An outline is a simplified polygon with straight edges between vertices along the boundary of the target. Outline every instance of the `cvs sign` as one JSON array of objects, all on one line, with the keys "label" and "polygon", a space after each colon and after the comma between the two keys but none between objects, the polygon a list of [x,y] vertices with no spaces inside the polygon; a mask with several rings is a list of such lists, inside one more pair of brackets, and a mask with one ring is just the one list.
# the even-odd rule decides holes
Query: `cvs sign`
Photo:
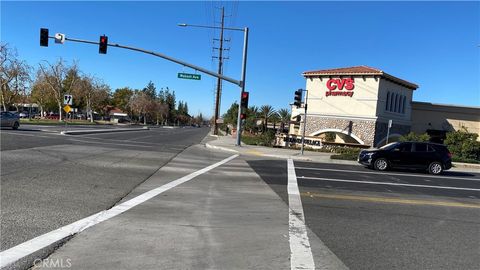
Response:
[{"label": "cvs sign", "polygon": [[[326,84],[326,87],[330,90],[326,92],[326,96],[348,96],[352,97],[353,95],[353,90],[355,86],[354,83],[355,83],[353,78],[345,78],[341,79],[338,78],[334,79],[329,79]],[[348,91],[333,91],[336,90],[344,90],[344,89]]]}]

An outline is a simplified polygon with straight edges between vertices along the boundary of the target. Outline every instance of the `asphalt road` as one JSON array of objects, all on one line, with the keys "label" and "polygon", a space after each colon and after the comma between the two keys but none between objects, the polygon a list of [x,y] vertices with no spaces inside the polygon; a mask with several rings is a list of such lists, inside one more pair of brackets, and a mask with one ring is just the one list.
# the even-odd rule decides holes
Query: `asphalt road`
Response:
[{"label": "asphalt road", "polygon": [[1,175],[1,251],[42,234],[97,212],[108,209],[174,157],[188,147],[201,141],[208,132],[208,128],[152,128],[151,130],[67,136],[52,132],[45,132],[37,127],[23,126],[23,129],[17,131],[2,129],[0,133]]},{"label": "asphalt road", "polygon": [[[307,225],[345,265],[352,269],[480,269],[480,174],[471,173],[447,172],[441,176],[432,176],[418,172],[404,171],[393,171],[381,173],[358,166],[313,163],[309,162],[294,162],[295,170],[302,200]],[[288,205],[287,182],[287,162],[283,160],[262,160],[251,158],[248,163]]]},{"label": "asphalt road", "polygon": [[[287,188],[288,177],[287,160],[242,156],[197,177],[120,215],[79,234],[51,255],[50,259],[72,259],[77,269],[94,268],[99,265],[106,269],[130,269],[140,266],[144,269],[206,268],[227,269],[263,268],[284,269],[293,261],[290,239],[300,229],[290,219],[292,215]],[[314,259],[317,266],[337,260],[351,269],[477,269],[480,264],[480,173],[448,172],[438,177],[410,171],[377,172],[358,166],[301,162],[293,162],[302,204]],[[111,207],[118,202],[124,202],[225,158],[233,154],[206,150],[202,145],[186,148],[203,140],[209,130],[193,128],[162,129],[68,136],[32,129],[16,131],[1,130],[1,251],[45,233]]]}]

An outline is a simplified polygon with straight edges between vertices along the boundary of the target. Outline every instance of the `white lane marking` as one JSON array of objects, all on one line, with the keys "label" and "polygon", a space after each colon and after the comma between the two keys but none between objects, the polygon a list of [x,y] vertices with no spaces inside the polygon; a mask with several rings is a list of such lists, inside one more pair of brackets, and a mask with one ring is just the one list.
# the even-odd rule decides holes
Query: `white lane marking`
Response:
[{"label": "white lane marking", "polygon": [[289,202],[289,237],[290,247],[291,269],[315,269],[315,266],[309,240],[306,229],[303,208],[297,181],[294,164],[292,159],[287,159],[288,184],[287,186]]},{"label": "white lane marking", "polygon": [[334,169],[318,168],[300,167],[296,167],[296,169],[305,170],[312,170],[325,171],[346,172],[358,173],[367,174],[389,175],[401,176],[416,177],[432,178],[453,179],[463,180],[474,181],[480,181],[480,178],[469,178],[459,177],[439,176],[425,175],[417,174],[413,174],[391,173],[369,172],[368,171],[346,170]]},{"label": "white lane marking", "polygon": [[149,129],[147,128],[140,128],[136,129],[132,128],[132,130],[126,129],[128,130],[125,130],[120,128],[116,129],[114,128],[110,128],[108,129],[87,129],[81,130],[83,129],[65,130],[60,132],[61,135],[68,136],[78,136],[84,134],[88,134],[103,135],[107,134],[112,135],[112,133],[125,133],[138,132],[142,132],[149,131]]},{"label": "white lane marking", "polygon": [[446,189],[459,190],[476,191],[480,191],[480,189],[472,188],[453,187],[447,186],[433,186],[429,185],[407,184],[400,183],[382,182],[366,181],[350,180],[340,179],[330,178],[308,177],[304,176],[300,176],[299,179],[308,179],[326,181],[341,182],[356,183],[365,184],[384,185],[401,186],[418,187],[429,188]]},{"label": "white lane marking", "polygon": [[70,138],[67,140],[71,141],[80,142],[88,144],[114,145],[124,146],[137,147],[151,148],[154,146],[133,144],[112,143],[106,142],[92,141],[77,139]]},{"label": "white lane marking", "polygon": [[[120,140],[116,139],[100,138],[90,136],[82,135],[76,135],[75,137],[81,138],[84,139],[89,139],[105,141],[127,142],[131,143],[140,144],[145,144],[149,146],[154,145],[165,146],[166,144],[151,142],[146,142],[130,140]],[[191,145],[187,145],[171,144],[169,142],[168,146],[187,147]]]},{"label": "white lane marking", "polygon": [[187,175],[178,179],[144,193],[118,205],[108,210],[105,210],[50,232],[44,234],[6,250],[0,253],[0,269],[14,262],[62,239],[80,232],[99,223],[116,216],[152,198],[209,171],[230,161],[239,156],[238,153],[216,163]]}]

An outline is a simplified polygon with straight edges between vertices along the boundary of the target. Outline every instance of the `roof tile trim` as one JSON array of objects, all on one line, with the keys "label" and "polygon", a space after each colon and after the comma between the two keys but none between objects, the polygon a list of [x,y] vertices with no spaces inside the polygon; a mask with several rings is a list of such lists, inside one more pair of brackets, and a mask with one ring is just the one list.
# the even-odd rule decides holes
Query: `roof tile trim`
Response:
[{"label": "roof tile trim", "polygon": [[414,90],[418,88],[418,85],[396,77],[384,72],[379,69],[366,66],[355,66],[353,67],[340,68],[309,71],[303,72],[303,76],[307,77],[321,75],[379,75],[385,78],[406,86]]}]

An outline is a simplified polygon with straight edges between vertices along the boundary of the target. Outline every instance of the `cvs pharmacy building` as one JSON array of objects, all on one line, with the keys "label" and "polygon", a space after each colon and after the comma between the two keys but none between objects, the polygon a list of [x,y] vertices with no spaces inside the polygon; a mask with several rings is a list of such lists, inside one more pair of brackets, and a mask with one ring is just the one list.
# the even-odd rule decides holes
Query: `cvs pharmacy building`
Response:
[{"label": "cvs pharmacy building", "polygon": [[[412,124],[411,118],[412,112],[412,94],[418,87],[417,85],[384,72],[378,69],[365,66],[352,67],[304,72],[303,75],[306,79],[306,88],[308,92],[308,108],[305,134],[312,142],[316,139],[323,141],[326,133],[335,134],[335,142],[358,144],[374,146],[384,143],[386,139],[388,122],[392,120],[393,124],[390,130],[390,134],[399,136],[410,132]],[[289,134],[294,136],[302,134],[303,125],[295,121],[290,127]],[[292,107],[292,119],[296,119],[297,115],[303,115],[305,109]]]},{"label": "cvs pharmacy building", "polygon": [[[391,75],[381,70],[365,66],[309,71],[302,73],[306,80],[306,88],[308,92],[308,107],[306,127],[306,144],[316,148],[326,141],[326,134],[334,134],[333,142],[377,147],[386,143],[389,119],[393,121],[389,132],[389,141],[411,132],[430,134],[431,141],[442,142],[447,132],[466,128],[470,132],[480,134],[480,108],[454,105],[436,104],[412,101],[413,92],[419,87],[415,84]],[[299,116],[304,114],[304,109],[292,106],[292,121],[289,131],[289,135],[276,143],[284,146],[298,143],[304,127],[298,120]]]}]

